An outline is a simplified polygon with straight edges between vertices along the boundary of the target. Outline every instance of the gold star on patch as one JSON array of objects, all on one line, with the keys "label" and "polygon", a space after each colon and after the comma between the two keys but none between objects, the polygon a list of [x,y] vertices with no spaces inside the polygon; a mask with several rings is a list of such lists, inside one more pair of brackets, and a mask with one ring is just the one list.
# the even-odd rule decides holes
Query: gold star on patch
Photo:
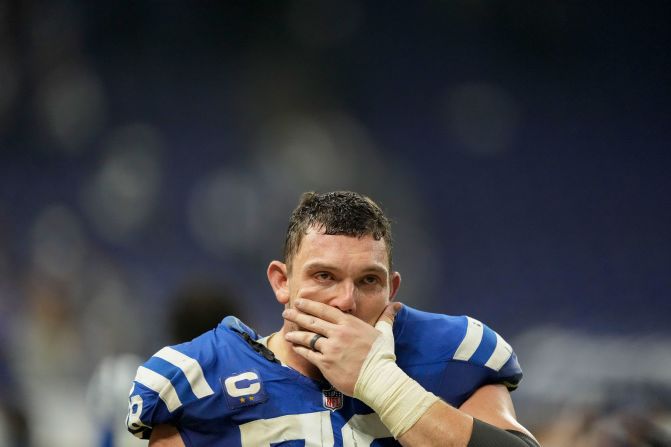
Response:
[{"label": "gold star on patch", "polygon": [[251,401],[255,400],[254,399],[254,396],[250,396],[249,399]]},{"label": "gold star on patch", "polygon": [[240,398],[240,403],[244,403],[245,402],[245,398],[243,397]]}]

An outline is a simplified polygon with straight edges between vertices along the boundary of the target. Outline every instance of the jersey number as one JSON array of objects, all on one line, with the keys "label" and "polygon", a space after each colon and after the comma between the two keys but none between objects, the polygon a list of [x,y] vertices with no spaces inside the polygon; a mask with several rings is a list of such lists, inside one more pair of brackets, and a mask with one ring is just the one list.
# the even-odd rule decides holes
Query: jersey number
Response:
[{"label": "jersey number", "polygon": [[[334,446],[334,439],[329,410],[311,413],[288,415],[267,419],[256,420],[240,425],[242,447],[248,447],[269,446],[273,443],[277,443],[290,440],[305,440],[305,447],[317,447]],[[367,415],[354,415],[341,429],[343,447],[368,446],[376,439],[393,436],[381,422],[377,414],[372,413]]]}]

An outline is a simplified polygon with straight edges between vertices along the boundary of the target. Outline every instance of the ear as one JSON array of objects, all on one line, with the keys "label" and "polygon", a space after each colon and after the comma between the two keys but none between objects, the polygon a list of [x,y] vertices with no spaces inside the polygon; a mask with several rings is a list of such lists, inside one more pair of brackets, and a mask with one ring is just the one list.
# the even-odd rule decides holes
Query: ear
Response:
[{"label": "ear", "polygon": [[401,276],[399,272],[395,271],[392,274],[390,282],[390,301],[394,301],[393,300],[398,291],[400,287],[401,281]]},{"label": "ear", "polygon": [[289,300],[288,276],[286,264],[276,260],[270,263],[267,270],[267,277],[272,288],[276,296],[277,301],[281,304],[287,304]]}]

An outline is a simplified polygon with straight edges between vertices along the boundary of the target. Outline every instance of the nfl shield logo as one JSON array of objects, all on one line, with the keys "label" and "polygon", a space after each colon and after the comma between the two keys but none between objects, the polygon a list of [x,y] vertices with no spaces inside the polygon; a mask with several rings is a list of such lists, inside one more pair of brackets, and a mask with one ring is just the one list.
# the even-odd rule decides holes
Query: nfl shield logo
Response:
[{"label": "nfl shield logo", "polygon": [[323,400],[323,404],[324,408],[334,411],[342,408],[343,404],[343,394],[339,391],[335,389],[332,386],[328,389],[322,390]]}]

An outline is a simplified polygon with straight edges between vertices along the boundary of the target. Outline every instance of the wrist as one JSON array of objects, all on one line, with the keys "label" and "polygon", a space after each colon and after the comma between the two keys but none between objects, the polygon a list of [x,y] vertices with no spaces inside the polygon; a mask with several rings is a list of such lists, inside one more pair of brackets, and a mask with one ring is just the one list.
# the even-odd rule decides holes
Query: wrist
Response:
[{"label": "wrist", "polygon": [[421,417],[439,398],[432,393],[427,391],[418,383],[407,375],[395,362],[393,339],[390,325],[385,322],[386,327],[375,326],[384,333],[375,342],[363,364],[354,389],[354,396],[365,403],[377,413],[383,423],[397,439],[413,426]]}]

